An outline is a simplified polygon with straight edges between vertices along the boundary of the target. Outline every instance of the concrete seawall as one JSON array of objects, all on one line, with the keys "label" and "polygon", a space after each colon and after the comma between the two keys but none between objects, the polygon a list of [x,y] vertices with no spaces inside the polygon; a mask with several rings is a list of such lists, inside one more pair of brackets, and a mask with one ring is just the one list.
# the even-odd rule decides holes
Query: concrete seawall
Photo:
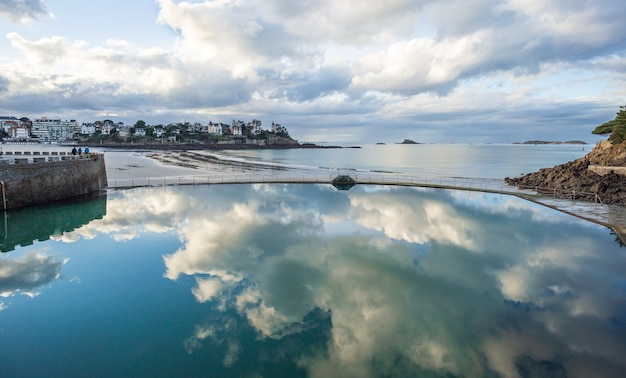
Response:
[{"label": "concrete seawall", "polygon": [[12,209],[45,203],[87,194],[101,189],[107,186],[107,179],[104,155],[99,154],[90,154],[79,156],[69,156],[46,159],[38,157],[27,158],[23,157],[11,160],[0,160],[0,210]]}]

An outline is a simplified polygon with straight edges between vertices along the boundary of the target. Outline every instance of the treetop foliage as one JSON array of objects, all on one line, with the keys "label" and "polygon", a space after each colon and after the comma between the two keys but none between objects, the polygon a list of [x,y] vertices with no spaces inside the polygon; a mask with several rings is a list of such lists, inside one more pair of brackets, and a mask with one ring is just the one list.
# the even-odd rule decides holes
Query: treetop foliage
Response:
[{"label": "treetop foliage", "polygon": [[608,139],[610,141],[614,144],[619,144],[626,140],[626,106],[620,106],[620,110],[614,119],[596,127],[596,129],[592,131],[592,134],[597,134],[601,135],[606,134],[611,134]]}]

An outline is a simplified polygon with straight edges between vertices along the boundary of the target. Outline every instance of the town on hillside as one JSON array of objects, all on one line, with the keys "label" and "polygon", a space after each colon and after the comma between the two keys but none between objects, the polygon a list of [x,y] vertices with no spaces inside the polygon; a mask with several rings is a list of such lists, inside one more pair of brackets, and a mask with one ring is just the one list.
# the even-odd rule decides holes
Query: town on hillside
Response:
[{"label": "town on hillside", "polygon": [[64,143],[72,142],[97,144],[108,143],[148,143],[153,142],[184,143],[213,143],[234,144],[241,143],[274,144],[281,143],[285,144],[296,143],[289,135],[287,129],[278,123],[272,122],[270,129],[264,129],[260,120],[254,119],[249,122],[234,120],[229,124],[220,122],[216,123],[210,122],[208,124],[184,122],[164,125],[148,125],[143,120],[139,120],[133,125],[107,120],[79,124],[76,120],[51,119],[46,117],[32,120],[25,117],[21,118],[0,116],[0,137],[3,142]]}]

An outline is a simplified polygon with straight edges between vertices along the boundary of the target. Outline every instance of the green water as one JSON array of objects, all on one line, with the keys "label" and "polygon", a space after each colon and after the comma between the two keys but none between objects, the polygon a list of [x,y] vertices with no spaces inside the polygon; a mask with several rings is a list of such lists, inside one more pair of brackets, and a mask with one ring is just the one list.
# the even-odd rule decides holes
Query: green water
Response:
[{"label": "green water", "polygon": [[[0,257],[0,377],[199,376],[289,377],[460,376],[622,376],[626,370],[626,255],[608,229],[510,196],[468,192],[360,185],[348,194],[338,192],[329,185],[220,185],[110,191],[107,196],[80,203],[32,209],[29,214],[9,213],[5,216],[5,251]],[[32,222],[45,214],[40,227]]]}]

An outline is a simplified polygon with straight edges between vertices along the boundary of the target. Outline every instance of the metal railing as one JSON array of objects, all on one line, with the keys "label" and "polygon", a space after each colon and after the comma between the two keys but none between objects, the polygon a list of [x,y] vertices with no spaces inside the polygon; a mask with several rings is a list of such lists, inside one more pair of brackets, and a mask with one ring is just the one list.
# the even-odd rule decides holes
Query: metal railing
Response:
[{"label": "metal railing", "polygon": [[[561,199],[580,200],[603,203],[600,196],[596,193],[575,191],[559,188],[508,185],[504,180],[454,177],[423,177],[404,175],[370,174],[350,175],[359,184],[408,186],[455,189],[512,194],[520,194],[542,196],[548,196]],[[267,174],[260,173],[238,174],[219,174],[184,176],[150,177],[138,178],[108,179],[108,188],[116,188],[149,187],[187,185],[227,184],[267,184],[290,183],[315,184],[330,184],[337,174],[333,173],[303,173],[286,172]]]},{"label": "metal railing", "polygon": [[603,204],[601,197],[597,193],[591,192],[579,191],[568,189],[559,188],[553,187],[547,187],[531,186],[519,185],[518,188],[520,189],[524,189],[533,191],[539,195],[546,195],[550,196],[554,198],[569,199],[573,201],[578,200],[582,200],[589,201],[593,198],[593,202]]},{"label": "metal railing", "polygon": [[24,164],[39,163],[72,160],[89,159],[98,157],[103,155],[100,153],[93,153],[93,152],[74,155],[70,153],[60,152],[55,151],[51,152],[46,152],[41,153],[39,152],[7,152],[0,156],[0,164]]}]

